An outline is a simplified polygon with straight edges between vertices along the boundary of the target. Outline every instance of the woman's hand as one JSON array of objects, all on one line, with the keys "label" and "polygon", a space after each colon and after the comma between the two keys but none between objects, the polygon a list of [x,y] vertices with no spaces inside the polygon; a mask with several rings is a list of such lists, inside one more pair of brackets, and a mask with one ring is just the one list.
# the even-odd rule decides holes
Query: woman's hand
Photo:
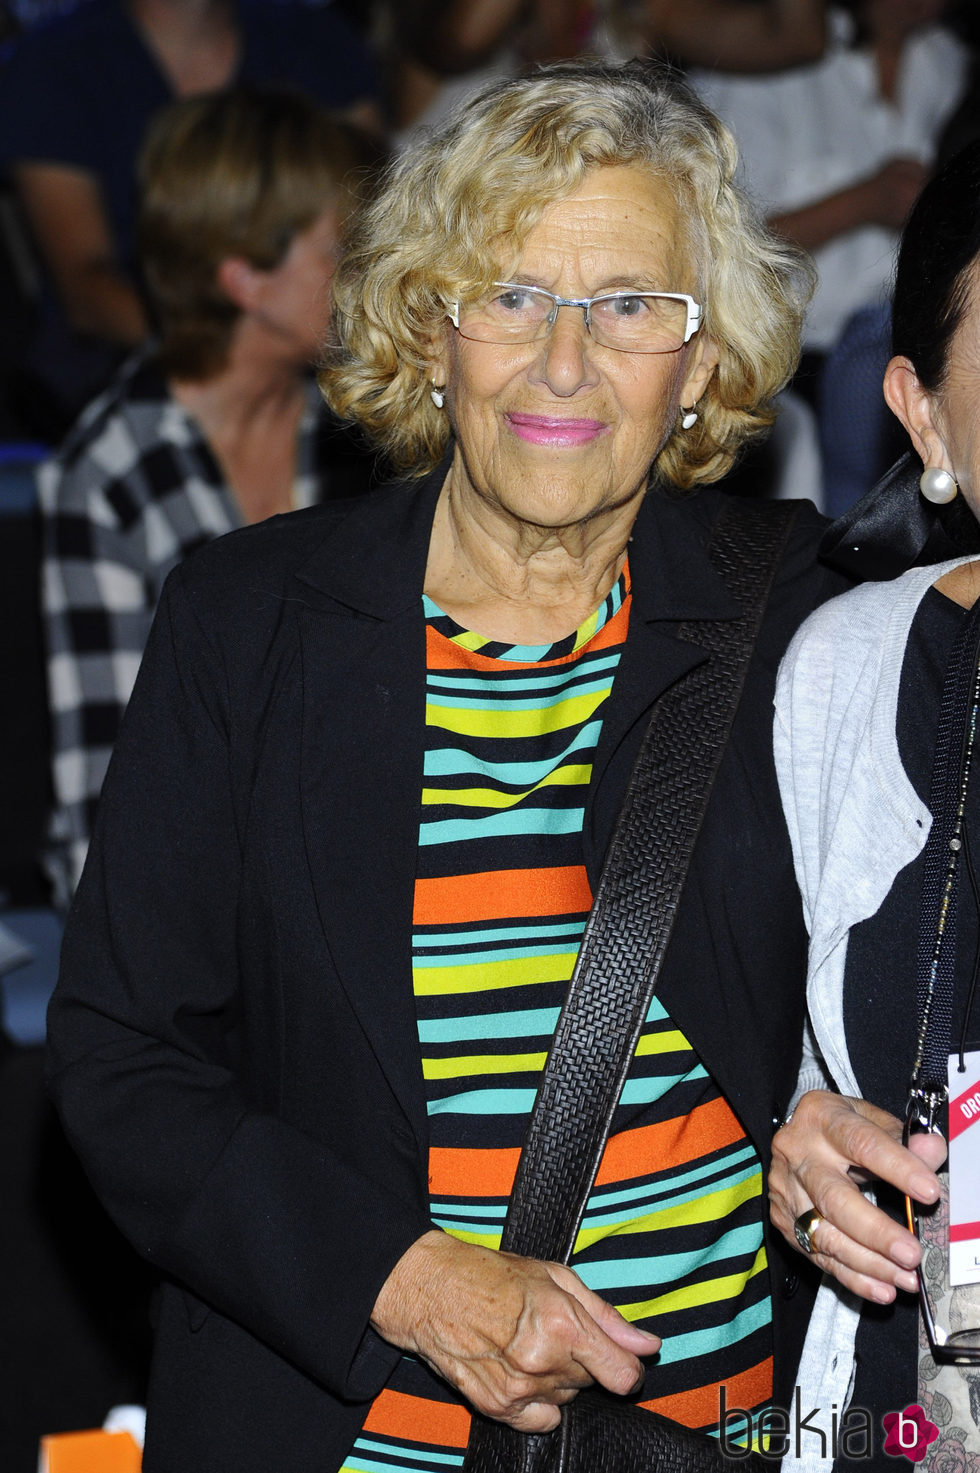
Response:
[{"label": "woman's hand", "polygon": [[593,1381],[620,1395],[636,1389],[644,1370],[638,1357],[658,1351],[660,1338],[632,1327],[614,1308],[584,1286],[576,1274],[564,1266],[488,1250],[434,1230],[416,1241],[394,1268],[375,1303],[372,1325],[387,1341],[418,1355],[461,1393],[475,1410],[524,1432],[547,1432],[559,1425],[560,1407]]},{"label": "woman's hand", "polygon": [[860,1296],[882,1304],[894,1300],[896,1287],[915,1292],[917,1288],[915,1269],[921,1255],[916,1238],[867,1200],[857,1183],[874,1179],[886,1182],[924,1204],[936,1201],[940,1188],[934,1172],[946,1157],[945,1141],[936,1135],[916,1135],[908,1150],[901,1145],[902,1122],[866,1101],[815,1090],[802,1097],[791,1119],[774,1137],[769,1189],[772,1221],[792,1246],[799,1247],[793,1231],[794,1220],[812,1206],[824,1220],[813,1230],[813,1260],[823,1269]]}]

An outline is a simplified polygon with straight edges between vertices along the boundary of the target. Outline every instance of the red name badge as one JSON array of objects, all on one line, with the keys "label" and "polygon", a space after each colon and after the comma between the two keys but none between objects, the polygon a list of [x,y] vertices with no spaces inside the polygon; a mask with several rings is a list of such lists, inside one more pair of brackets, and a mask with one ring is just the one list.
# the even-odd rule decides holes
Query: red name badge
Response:
[{"label": "red name badge", "polygon": [[949,1094],[949,1264],[951,1285],[980,1284],[980,1051],[962,1055],[964,1069],[960,1067],[961,1055],[950,1054],[948,1068]]}]

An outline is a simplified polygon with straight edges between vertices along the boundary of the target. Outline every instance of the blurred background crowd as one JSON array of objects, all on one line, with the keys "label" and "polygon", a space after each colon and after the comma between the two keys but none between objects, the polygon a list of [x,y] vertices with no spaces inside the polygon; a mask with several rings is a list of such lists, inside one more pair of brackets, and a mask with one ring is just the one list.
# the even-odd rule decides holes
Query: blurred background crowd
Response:
[{"label": "blurred background crowd", "polygon": [[938,164],[980,132],[980,20],[974,0],[252,0],[0,0],[0,691],[0,1194],[0,1467],[33,1469],[39,1434],[98,1424],[112,1403],[141,1400],[148,1342],[144,1273],[88,1193],[43,1099],[43,1003],[53,981],[61,916],[77,877],[102,779],[164,576],[192,547],[233,527],[326,496],[368,493],[386,471],[318,401],[312,370],[329,332],[329,280],[349,224],[389,156],[487,80],[576,54],[656,57],[680,69],[736,135],[745,179],[772,227],[811,251],[819,274],[801,360],[771,442],[731,473],[733,493],[808,497],[835,516],[864,494],[900,451],[880,390],[889,351],[889,300],[897,235],[913,201]]}]

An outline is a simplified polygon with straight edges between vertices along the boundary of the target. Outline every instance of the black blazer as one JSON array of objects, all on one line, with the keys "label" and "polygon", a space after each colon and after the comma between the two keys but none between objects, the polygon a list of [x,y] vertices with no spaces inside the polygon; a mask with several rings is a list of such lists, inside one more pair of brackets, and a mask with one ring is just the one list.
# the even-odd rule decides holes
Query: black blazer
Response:
[{"label": "black blazer", "polygon": [[[108,1210],[163,1277],[149,1396],[145,1473],[308,1473],[338,1469],[398,1355],[367,1324],[377,1292],[400,1255],[427,1229],[427,1126],[411,982],[410,938],[424,732],[424,624],[420,593],[442,468],[425,480],[285,517],[223,537],[186,561],[169,579],[103,793],[91,854],[67,925],[61,978],[49,1011],[50,1083],[66,1128]],[[801,618],[843,583],[814,564],[823,521],[805,506],[779,573],[662,971],[661,999],[730,1100],[763,1159],[795,1080],[803,1025],[806,939],[771,757],[771,698],[777,663]],[[605,714],[585,819],[586,864],[595,886],[645,717],[658,694],[706,656],[675,636],[676,621],[737,614],[704,552],[718,491],[681,500],[652,492],[640,510],[629,551],[634,594],[629,638]],[[799,1337],[785,1289],[781,1241],[769,1242],[776,1306],[777,1376],[792,1377]]]}]

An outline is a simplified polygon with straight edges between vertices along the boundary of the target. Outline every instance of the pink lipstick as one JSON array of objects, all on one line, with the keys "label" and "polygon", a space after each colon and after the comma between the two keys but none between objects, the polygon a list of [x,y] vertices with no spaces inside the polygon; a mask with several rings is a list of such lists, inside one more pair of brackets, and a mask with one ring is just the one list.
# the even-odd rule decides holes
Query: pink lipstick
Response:
[{"label": "pink lipstick", "polygon": [[603,422],[590,419],[576,419],[511,412],[505,416],[512,430],[522,439],[533,444],[558,447],[572,447],[585,444],[603,433],[607,427]]}]

